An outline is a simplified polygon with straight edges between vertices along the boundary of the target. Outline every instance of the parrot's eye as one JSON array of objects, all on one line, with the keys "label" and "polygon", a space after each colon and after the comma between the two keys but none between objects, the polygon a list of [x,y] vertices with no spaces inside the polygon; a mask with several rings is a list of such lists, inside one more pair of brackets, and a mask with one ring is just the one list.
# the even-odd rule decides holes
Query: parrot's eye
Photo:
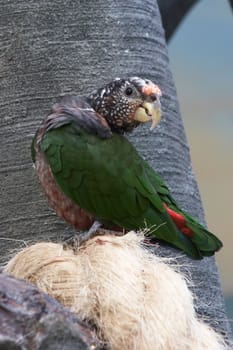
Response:
[{"label": "parrot's eye", "polygon": [[132,95],[133,91],[134,90],[130,87],[127,87],[125,91],[125,94],[128,96]]}]

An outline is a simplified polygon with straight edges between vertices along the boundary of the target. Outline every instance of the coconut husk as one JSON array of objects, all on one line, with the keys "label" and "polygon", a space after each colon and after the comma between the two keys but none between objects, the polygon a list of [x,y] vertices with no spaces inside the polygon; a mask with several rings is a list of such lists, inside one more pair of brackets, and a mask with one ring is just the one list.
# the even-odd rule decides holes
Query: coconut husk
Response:
[{"label": "coconut husk", "polygon": [[194,311],[193,298],[184,277],[164,260],[152,254],[141,245],[143,235],[136,235],[133,231],[121,237],[109,236],[99,236],[88,241],[85,245],[81,246],[76,254],[72,250],[64,250],[62,244],[50,243],[37,243],[19,252],[5,267],[5,271],[17,277],[27,280],[72,310],[83,320],[92,324],[96,327],[99,338],[103,340],[108,348],[112,350],[197,350],[224,350],[228,349],[220,335],[219,335],[206,324],[198,319]]}]

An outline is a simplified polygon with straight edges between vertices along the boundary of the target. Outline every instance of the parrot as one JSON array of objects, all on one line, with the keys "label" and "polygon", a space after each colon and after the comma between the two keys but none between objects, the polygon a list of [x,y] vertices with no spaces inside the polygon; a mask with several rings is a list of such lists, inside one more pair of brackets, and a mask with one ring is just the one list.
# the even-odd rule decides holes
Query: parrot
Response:
[{"label": "parrot", "polygon": [[163,180],[146,161],[139,154],[127,137],[127,133],[131,132],[142,123],[151,122],[151,131],[159,123],[161,116],[161,104],[160,99],[162,94],[160,88],[150,80],[137,77],[118,78],[86,95],[69,95],[61,97],[53,106],[50,114],[44,119],[36,132],[32,142],[32,157],[38,178],[44,192],[50,204],[58,216],[62,218],[78,231],[82,231],[83,242],[96,235],[101,227],[108,232],[124,232],[146,229],[150,238],[172,246],[183,252],[192,259],[201,259],[212,255],[222,247],[222,242],[213,234],[200,224],[190,215],[181,209]]}]

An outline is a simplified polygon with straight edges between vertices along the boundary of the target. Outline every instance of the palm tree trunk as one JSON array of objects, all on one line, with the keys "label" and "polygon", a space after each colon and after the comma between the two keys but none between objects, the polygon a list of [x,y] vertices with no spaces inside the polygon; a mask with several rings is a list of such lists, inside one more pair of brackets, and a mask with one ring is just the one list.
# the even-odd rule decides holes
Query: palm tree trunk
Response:
[{"label": "palm tree trunk", "polygon": [[[21,243],[45,239],[60,239],[64,232],[66,225],[57,218],[49,207],[42,193],[32,167],[30,152],[31,139],[41,120],[48,112],[53,101],[60,95],[70,93],[80,94],[88,92],[115,77],[137,75],[148,78],[159,84],[163,92],[163,118],[161,124],[155,132],[151,133],[144,128],[137,130],[131,138],[139,151],[166,180],[175,197],[182,207],[202,222],[204,217],[196,182],[193,175],[187,143],[179,109],[175,87],[169,65],[168,55],[157,3],[151,0],[141,1],[137,0],[55,1],[32,1],[0,0],[0,151],[0,182],[1,186],[0,209],[1,256],[7,256],[10,251]],[[191,276],[194,284],[193,290],[197,298],[196,311],[216,328],[229,337],[218,273],[213,257],[196,262],[184,257],[180,259]],[[174,256],[178,253],[170,248],[161,248],[162,255]]]}]

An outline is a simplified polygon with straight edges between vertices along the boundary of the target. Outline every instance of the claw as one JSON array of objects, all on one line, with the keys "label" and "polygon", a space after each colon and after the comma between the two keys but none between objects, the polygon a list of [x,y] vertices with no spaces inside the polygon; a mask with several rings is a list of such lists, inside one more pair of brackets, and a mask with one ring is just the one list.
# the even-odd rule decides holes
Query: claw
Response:
[{"label": "claw", "polygon": [[96,237],[94,236],[113,235],[118,236],[122,236],[126,233],[124,231],[120,232],[101,228],[102,224],[102,223],[96,220],[92,225],[89,230],[78,235],[74,235],[65,240],[63,244],[63,249],[65,250],[72,249],[76,255],[78,251],[81,245],[82,245],[90,239]]}]

